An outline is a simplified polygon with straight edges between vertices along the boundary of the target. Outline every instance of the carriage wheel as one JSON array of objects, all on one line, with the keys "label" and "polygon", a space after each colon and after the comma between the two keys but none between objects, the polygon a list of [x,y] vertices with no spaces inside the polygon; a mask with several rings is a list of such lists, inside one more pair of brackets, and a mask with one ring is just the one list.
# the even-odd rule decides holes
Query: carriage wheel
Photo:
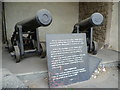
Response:
[{"label": "carriage wheel", "polygon": [[41,54],[41,58],[45,58],[46,56],[46,47],[45,43],[40,43],[41,45],[42,53]]},{"label": "carriage wheel", "polygon": [[16,63],[20,62],[20,50],[18,46],[14,46],[15,53]]},{"label": "carriage wheel", "polygon": [[92,54],[95,55],[97,54],[98,48],[98,43],[95,41],[93,41],[93,47]]},{"label": "carriage wheel", "polygon": [[8,51],[11,52],[13,51],[13,48],[10,40],[8,40]]}]

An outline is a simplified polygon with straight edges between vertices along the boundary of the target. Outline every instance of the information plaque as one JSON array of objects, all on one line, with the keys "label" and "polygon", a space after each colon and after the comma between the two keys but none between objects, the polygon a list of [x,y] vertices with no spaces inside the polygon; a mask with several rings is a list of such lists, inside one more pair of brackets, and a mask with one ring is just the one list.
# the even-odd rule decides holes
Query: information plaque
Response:
[{"label": "information plaque", "polygon": [[86,38],[86,34],[82,33],[78,33],[80,34],[47,34],[46,37],[47,55],[48,65],[49,83],[50,88],[52,88],[67,85],[82,81],[88,80],[90,78],[89,67],[89,63],[87,51]]}]

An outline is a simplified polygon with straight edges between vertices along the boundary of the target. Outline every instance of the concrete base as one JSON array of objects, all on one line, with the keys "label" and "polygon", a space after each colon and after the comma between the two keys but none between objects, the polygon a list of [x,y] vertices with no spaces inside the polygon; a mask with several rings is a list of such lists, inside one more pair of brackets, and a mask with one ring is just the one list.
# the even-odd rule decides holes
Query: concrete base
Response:
[{"label": "concrete base", "polygon": [[47,71],[47,62],[46,58],[44,59],[42,59],[38,56],[33,56],[27,57],[22,59],[21,62],[17,63],[15,63],[15,61],[14,57],[11,57],[10,53],[5,49],[3,49],[2,54],[2,67],[7,69],[13,73],[14,74],[27,73],[32,72]]},{"label": "concrete base", "polygon": [[97,55],[93,55],[95,56],[102,59],[102,62],[100,63],[104,64],[109,63],[118,62],[118,56],[120,53],[116,51],[107,49],[102,49],[98,51]]},{"label": "concrete base", "polygon": [[[98,75],[94,75],[97,77],[91,77],[91,79],[86,81],[76,83],[71,85],[59,87],[57,88],[118,88],[118,69],[114,67],[110,68],[106,68],[106,71],[102,72],[104,71],[99,72],[99,75],[98,73],[94,73]],[[16,75],[18,78],[31,88],[49,88],[48,83],[48,73],[46,72],[41,72],[37,73],[33,73],[21,74]]]},{"label": "concrete base", "polygon": [[[15,63],[15,61],[14,57],[11,57],[7,50],[4,48],[3,47],[2,56],[2,67],[7,69],[11,71],[12,73],[16,74],[25,73],[34,72],[47,71],[47,58],[41,59],[40,57],[36,56],[27,57],[23,59],[22,60],[20,63]],[[106,49],[102,49],[104,50],[99,50],[98,54],[93,56],[103,59],[102,60],[101,64],[103,64],[107,66],[116,66],[118,61],[118,52]]]},{"label": "concrete base", "polygon": [[[7,50],[3,49],[2,54],[3,57],[2,62],[2,67],[7,69],[14,74],[24,83],[31,88],[48,88],[48,82],[47,65],[47,59],[41,59],[40,57],[34,56],[29,57],[25,58],[19,63],[15,63],[14,58],[10,56],[10,55]],[[106,69],[106,71],[104,72],[102,72],[94,76],[89,80],[86,81],[73,84],[74,85],[64,86],[67,88],[118,88],[118,70],[117,68],[113,68],[113,66],[117,66],[114,63],[118,62],[118,52],[113,51],[105,49],[104,50],[100,50],[96,56],[97,57],[102,59],[101,65],[105,65]],[[110,66],[111,64],[112,68],[107,66]]]},{"label": "concrete base", "polygon": [[2,84],[1,83],[0,86],[1,84],[3,89],[4,88],[27,88],[27,85],[26,85],[14,75],[10,72],[8,72],[10,71],[6,69],[2,69]]}]

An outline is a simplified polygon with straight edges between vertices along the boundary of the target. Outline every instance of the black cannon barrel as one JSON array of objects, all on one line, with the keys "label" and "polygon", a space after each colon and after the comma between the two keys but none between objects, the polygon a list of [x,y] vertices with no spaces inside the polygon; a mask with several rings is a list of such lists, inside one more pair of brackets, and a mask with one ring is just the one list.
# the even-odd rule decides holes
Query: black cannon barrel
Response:
[{"label": "black cannon barrel", "polygon": [[21,25],[22,27],[22,31],[25,32],[28,30],[32,31],[33,30],[37,30],[35,29],[41,26],[46,26],[50,25],[52,21],[52,17],[50,12],[49,11],[45,9],[42,9],[38,11],[36,15],[37,16],[35,16],[32,18],[21,21],[17,23],[16,22],[15,29],[16,31],[18,27],[18,25]]},{"label": "black cannon barrel", "polygon": [[74,29],[77,27],[75,26],[79,26],[79,29],[82,30],[87,30],[89,28],[96,26],[102,25],[104,19],[102,14],[98,13],[93,13],[89,18],[85,19],[78,23],[74,25]]}]

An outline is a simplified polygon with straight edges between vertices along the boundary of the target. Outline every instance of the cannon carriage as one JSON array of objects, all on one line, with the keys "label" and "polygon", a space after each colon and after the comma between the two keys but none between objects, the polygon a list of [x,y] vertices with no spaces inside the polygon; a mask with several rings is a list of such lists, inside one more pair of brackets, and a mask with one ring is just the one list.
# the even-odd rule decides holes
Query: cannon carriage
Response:
[{"label": "cannon carriage", "polygon": [[86,37],[88,50],[88,53],[90,53],[94,55],[96,55],[98,50],[98,43],[95,41],[93,41],[93,27],[97,26],[101,26],[103,23],[103,19],[104,21],[103,15],[99,13],[93,13],[91,16],[86,19],[85,19],[80,22],[75,24],[73,30],[72,34],[73,33],[86,33]]},{"label": "cannon carriage", "polygon": [[52,21],[52,17],[50,12],[48,10],[44,9],[40,10],[39,10],[36,15],[37,16],[35,16],[32,18],[21,21],[17,23],[16,23],[14,32],[13,33],[10,41],[9,42],[9,52],[11,52],[11,55],[14,56],[15,56],[16,60],[16,62],[20,62],[20,61],[25,54],[31,53],[35,53],[39,55],[41,55],[44,50],[43,49],[44,42],[41,42],[39,39],[39,33],[38,28],[41,27],[45,27],[50,25]]}]

